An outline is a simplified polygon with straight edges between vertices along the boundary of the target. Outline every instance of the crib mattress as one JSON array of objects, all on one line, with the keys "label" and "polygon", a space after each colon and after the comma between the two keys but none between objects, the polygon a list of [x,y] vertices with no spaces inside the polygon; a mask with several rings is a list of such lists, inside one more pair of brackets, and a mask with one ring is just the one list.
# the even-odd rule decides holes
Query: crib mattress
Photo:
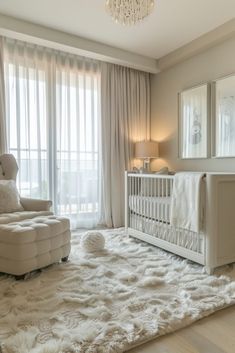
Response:
[{"label": "crib mattress", "polygon": [[170,223],[170,209],[171,197],[155,197],[135,195],[130,195],[129,198],[129,208],[134,214],[151,219],[161,222],[168,223]]}]

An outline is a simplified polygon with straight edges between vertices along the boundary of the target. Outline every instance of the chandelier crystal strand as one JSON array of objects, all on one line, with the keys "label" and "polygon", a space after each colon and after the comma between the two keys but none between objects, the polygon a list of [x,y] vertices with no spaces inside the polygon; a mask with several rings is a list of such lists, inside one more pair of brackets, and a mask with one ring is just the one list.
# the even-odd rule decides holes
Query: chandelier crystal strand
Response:
[{"label": "chandelier crystal strand", "polygon": [[153,11],[154,5],[154,0],[106,0],[106,9],[113,19],[117,22],[124,25],[133,25],[141,21],[146,17]]}]

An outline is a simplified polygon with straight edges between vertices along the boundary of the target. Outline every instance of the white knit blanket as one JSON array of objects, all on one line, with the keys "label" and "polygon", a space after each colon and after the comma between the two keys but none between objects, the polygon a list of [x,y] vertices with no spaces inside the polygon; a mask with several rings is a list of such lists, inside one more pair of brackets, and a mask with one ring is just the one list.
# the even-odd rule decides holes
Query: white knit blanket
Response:
[{"label": "white knit blanket", "polygon": [[180,172],[175,174],[171,201],[170,224],[175,227],[184,229],[198,233],[201,229],[201,189],[202,179],[205,173],[193,172]]}]

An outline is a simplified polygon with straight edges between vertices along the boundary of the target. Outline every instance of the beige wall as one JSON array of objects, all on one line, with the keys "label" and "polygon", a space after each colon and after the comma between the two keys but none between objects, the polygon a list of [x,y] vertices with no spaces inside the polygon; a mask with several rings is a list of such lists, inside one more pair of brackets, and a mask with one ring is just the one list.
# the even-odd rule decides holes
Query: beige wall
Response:
[{"label": "beige wall", "polygon": [[195,85],[216,79],[234,72],[235,74],[235,36],[223,43],[185,61],[159,74],[152,75],[151,86],[151,139],[160,141],[160,153],[161,159],[152,162],[152,169],[156,170],[167,164],[173,170],[192,170],[215,171],[231,171],[235,172],[235,158],[188,160],[180,160],[178,157],[178,103],[177,98],[178,92]]}]

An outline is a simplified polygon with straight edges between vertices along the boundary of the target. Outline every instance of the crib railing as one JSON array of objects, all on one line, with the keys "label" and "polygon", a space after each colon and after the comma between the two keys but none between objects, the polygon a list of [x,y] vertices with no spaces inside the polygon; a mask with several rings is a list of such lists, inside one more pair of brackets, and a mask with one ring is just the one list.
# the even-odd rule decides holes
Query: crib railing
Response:
[{"label": "crib railing", "polygon": [[171,252],[175,253],[181,256],[189,257],[191,259],[200,263],[204,261],[203,255],[204,251],[204,238],[203,233],[196,233],[188,230],[172,227],[170,223],[170,215],[171,201],[174,179],[174,175],[148,174],[142,174],[126,172],[125,175],[125,226],[127,231],[130,235],[153,244]]},{"label": "crib railing", "polygon": [[[169,223],[169,211],[170,213],[169,198],[171,197],[173,185],[174,175],[149,174],[145,174],[135,173],[126,172],[125,177],[125,224],[128,228],[130,224],[130,213],[134,214],[138,214],[146,217],[150,221],[164,223]],[[133,224],[131,226],[137,229],[137,225]],[[131,222],[133,223],[133,217]]]}]

